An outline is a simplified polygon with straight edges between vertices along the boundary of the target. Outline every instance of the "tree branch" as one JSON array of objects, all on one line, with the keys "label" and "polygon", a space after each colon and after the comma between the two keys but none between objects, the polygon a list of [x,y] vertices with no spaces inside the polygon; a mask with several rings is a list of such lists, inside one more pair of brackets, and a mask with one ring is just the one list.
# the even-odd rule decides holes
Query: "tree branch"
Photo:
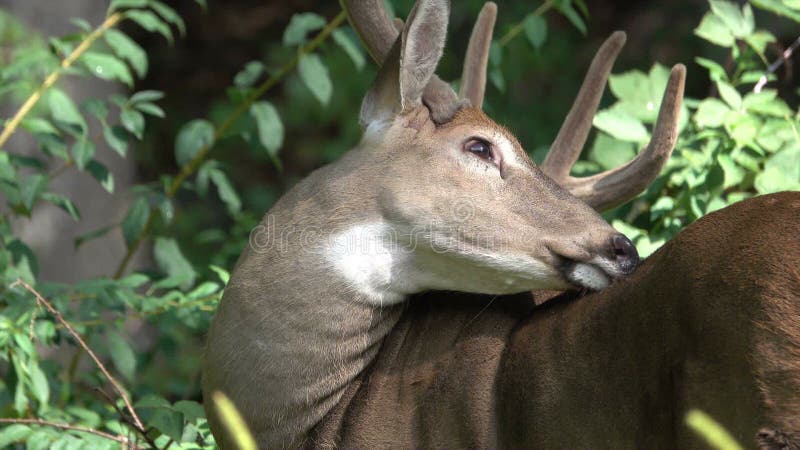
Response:
[{"label": "tree branch", "polygon": [[72,336],[89,356],[113,387],[116,392],[121,397],[133,420],[135,426],[140,433],[145,433],[145,429],[130,401],[119,383],[109,372],[105,366],[99,359],[94,352],[57,309],[35,289],[23,280],[19,279],[10,285],[11,288],[20,286],[35,296],[38,304],[43,305]]},{"label": "tree branch", "polygon": [[[167,198],[172,198],[188,177],[195,173],[206,159],[214,146],[229,128],[248,110],[253,103],[281,81],[285,76],[293,70],[298,63],[301,56],[310,53],[320,46],[346,19],[346,12],[342,11],[331,21],[308,43],[299,49],[294,58],[280,68],[245,99],[233,112],[229,114],[216,129],[211,142],[202,147],[189,163],[184,166],[168,186],[165,193]],[[146,223],[136,240],[132,242],[113,276],[114,280],[120,278],[124,273],[134,254],[149,234],[155,221],[154,209],[150,209]]]},{"label": "tree branch", "polygon": [[[128,438],[124,436],[117,436],[101,431],[86,427],[77,426],[63,423],[51,422],[40,419],[22,418],[0,418],[0,423],[21,424],[32,424],[46,426],[54,428],[92,434],[107,439],[118,442],[124,445],[129,445],[131,444]],[[127,447],[131,449],[136,447]]]},{"label": "tree branch", "polygon": [[60,77],[64,70],[72,66],[74,62],[88,50],[92,44],[108,30],[118,24],[123,18],[122,13],[114,13],[106,18],[104,22],[84,39],[61,63],[58,69],[49,74],[40,86],[23,104],[14,116],[7,124],[0,136],[0,149],[17,128],[21,122],[33,108],[43,95]]}]

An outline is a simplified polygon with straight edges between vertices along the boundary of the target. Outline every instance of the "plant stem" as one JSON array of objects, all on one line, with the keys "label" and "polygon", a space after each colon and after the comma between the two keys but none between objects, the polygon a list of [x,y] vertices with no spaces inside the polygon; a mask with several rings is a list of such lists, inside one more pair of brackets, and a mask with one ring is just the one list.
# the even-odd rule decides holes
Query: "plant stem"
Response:
[{"label": "plant stem", "polygon": [[104,432],[90,428],[72,425],[63,423],[51,422],[39,419],[31,418],[0,418],[0,423],[21,424],[32,424],[52,427],[59,429],[81,432],[91,434],[124,444],[128,444],[130,443],[128,438],[124,436],[117,436]]},{"label": "plant stem", "polygon": [[[518,23],[508,30],[498,41],[498,45],[502,47],[506,45],[524,30],[524,25],[525,19],[524,19]],[[553,7],[554,0],[548,0],[538,7],[532,14],[534,16],[539,16],[543,14]]]},{"label": "plant stem", "polygon": [[105,366],[99,359],[94,352],[57,309],[37,291],[30,285],[21,279],[19,279],[10,285],[11,288],[20,286],[35,296],[37,303],[44,306],[70,334],[86,352],[113,387],[122,400],[132,417],[136,425],[141,433],[145,433],[145,429],[130,401],[119,383],[109,372]]},{"label": "plant stem", "polygon": [[0,149],[4,145],[9,138],[18,127],[21,122],[33,108],[47,90],[55,84],[65,69],[71,67],[78,58],[89,49],[91,45],[109,29],[113,27],[123,19],[122,13],[114,13],[106,18],[104,22],[97,28],[90,33],[61,63],[58,69],[49,74],[41,85],[37,89],[23,104],[6,126],[0,136]]},{"label": "plant stem", "polygon": [[[310,41],[298,50],[294,58],[281,67],[245,99],[233,112],[229,114],[215,130],[212,141],[201,148],[188,164],[183,167],[168,186],[165,193],[167,198],[173,198],[186,179],[196,172],[206,159],[216,143],[223,137],[225,133],[250,107],[253,103],[281,81],[287,75],[294,69],[303,55],[310,53],[320,46],[346,19],[346,15],[343,10],[331,21]],[[113,276],[114,280],[120,278],[125,272],[130,261],[140,245],[147,237],[154,224],[156,213],[151,209],[144,227],[136,240],[132,242]]]}]

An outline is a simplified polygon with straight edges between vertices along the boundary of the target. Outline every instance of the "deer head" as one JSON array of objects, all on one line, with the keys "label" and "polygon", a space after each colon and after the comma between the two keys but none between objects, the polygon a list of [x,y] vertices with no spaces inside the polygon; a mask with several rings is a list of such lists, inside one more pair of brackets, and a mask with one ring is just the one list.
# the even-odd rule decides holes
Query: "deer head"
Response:
[{"label": "deer head", "polygon": [[489,48],[497,7],[488,2],[480,14],[469,43],[459,96],[434,73],[443,51],[450,5],[446,0],[418,0],[399,34],[379,0],[343,1],[351,22],[374,59],[383,64],[377,78],[363,102],[359,119],[366,132],[356,154],[361,179],[380,180],[362,184],[363,189],[375,191],[376,213],[396,237],[413,239],[413,279],[409,291],[439,289],[496,294],[576,286],[602,290],[611,280],[631,273],[640,259],[629,240],[609,226],[593,208],[606,208],[623,203],[640,192],[652,181],[668,158],[674,145],[685,70],[681,65],[673,69],[651,143],[637,158],[620,168],[585,178],[574,178],[568,175],[585,141],[613,61],[626,39],[622,32],[614,33],[598,52],[575,103],[542,167],[536,167],[513,134],[481,112]]}]

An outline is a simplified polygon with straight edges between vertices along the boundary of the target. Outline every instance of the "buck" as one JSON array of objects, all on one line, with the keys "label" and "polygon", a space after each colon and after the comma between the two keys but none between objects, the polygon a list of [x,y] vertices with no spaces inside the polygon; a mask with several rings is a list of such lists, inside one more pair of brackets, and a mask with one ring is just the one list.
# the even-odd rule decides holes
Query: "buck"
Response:
[{"label": "buck", "polygon": [[[640,261],[633,244],[604,221],[595,210],[617,205],[640,193],[658,173],[674,146],[685,73],[683,65],[673,67],[650,144],[631,163],[587,178],[572,178],[568,171],[580,153],[613,61],[624,42],[624,33],[614,33],[598,51],[576,101],[541,168],[533,164],[515,137],[481,112],[485,87],[485,71],[497,7],[490,2],[482,9],[469,42],[459,95],[434,74],[444,46],[450,4],[445,0],[419,0],[399,32],[379,0],[344,1],[351,22],[374,59],[384,64],[361,106],[360,121],[365,131],[361,142],[337,162],[317,170],[282,197],[267,214],[236,265],[210,329],[203,367],[203,389],[206,400],[217,390],[229,396],[263,448],[307,445],[311,431],[342,402],[343,395],[374,360],[384,340],[397,324],[409,296],[436,289],[481,294],[510,294],[534,290],[577,289],[600,290],[631,274]],[[232,445],[213,408],[207,408],[210,424],[222,449]],[[564,330],[576,325],[564,322]]]}]

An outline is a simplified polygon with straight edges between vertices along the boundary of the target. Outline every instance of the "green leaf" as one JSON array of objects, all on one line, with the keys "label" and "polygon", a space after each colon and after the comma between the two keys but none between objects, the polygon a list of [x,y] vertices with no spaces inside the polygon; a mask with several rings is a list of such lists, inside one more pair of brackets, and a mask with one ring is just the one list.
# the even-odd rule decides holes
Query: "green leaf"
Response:
[{"label": "green leaf", "polygon": [[794,114],[785,101],[777,97],[777,90],[766,89],[758,93],[750,92],[744,97],[742,105],[745,112],[754,112],[765,115],[779,117],[790,117]]},{"label": "green leaf", "polygon": [[781,16],[786,17],[796,22],[800,23],[800,12],[787,6],[786,1],[776,0],[750,0],[750,3],[757,7],[774,13]]},{"label": "green leaf", "polygon": [[105,120],[108,114],[108,108],[103,100],[95,99],[90,99],[83,102],[82,106],[85,110],[99,121],[102,122]]},{"label": "green leaf", "polygon": [[131,205],[125,218],[122,224],[122,230],[128,249],[141,236],[150,213],[150,208],[147,199],[143,196],[139,196]]},{"label": "green leaf", "polygon": [[175,154],[178,165],[182,167],[189,163],[202,149],[210,147],[214,142],[214,136],[215,132],[213,124],[203,119],[196,119],[185,124],[178,133],[175,143]]},{"label": "green leaf", "polygon": [[6,448],[15,442],[19,442],[25,439],[30,435],[32,431],[29,426],[22,424],[11,424],[0,429],[0,448]]},{"label": "green leaf", "polygon": [[776,42],[776,39],[774,35],[766,31],[762,30],[759,30],[744,38],[748,45],[755,50],[758,54],[762,54],[766,50],[766,46],[770,43]]},{"label": "green leaf", "polygon": [[141,140],[143,136],[145,124],[145,120],[142,113],[133,109],[127,108],[123,108],[120,113],[120,119],[125,129]]},{"label": "green leaf", "polygon": [[86,233],[75,238],[74,243],[74,248],[76,249],[85,242],[94,239],[101,237],[117,227],[117,224],[113,224],[108,226]]},{"label": "green leaf", "polygon": [[266,101],[260,101],[253,104],[250,109],[250,113],[254,119],[257,125],[259,141],[267,150],[271,156],[276,156],[283,143],[284,137],[284,128],[280,117],[277,111],[272,104]]},{"label": "green leaf", "polygon": [[27,131],[32,134],[47,134],[60,135],[59,131],[47,120],[42,118],[28,118],[21,121],[21,126]]},{"label": "green leaf", "polygon": [[16,183],[17,177],[16,169],[11,161],[8,153],[0,151],[0,180]]},{"label": "green leaf", "polygon": [[725,116],[731,110],[725,103],[715,98],[707,98],[700,103],[694,117],[694,119],[698,126],[702,128],[709,127],[715,128],[723,125]]},{"label": "green leaf", "polygon": [[31,210],[36,201],[44,190],[46,189],[48,181],[46,176],[41,174],[33,174],[22,179],[20,183],[19,189],[23,206],[29,211]]},{"label": "green leaf", "polygon": [[725,115],[725,128],[733,139],[741,146],[754,143],[756,137],[761,123],[757,116],[744,114],[733,111]]},{"label": "green leaf", "polygon": [[560,12],[585,36],[587,33],[587,29],[585,24],[583,20],[578,13],[572,6],[570,2],[563,2],[557,7]]},{"label": "green leaf", "polygon": [[121,31],[112,28],[106,31],[105,36],[105,40],[117,56],[122,59],[128,61],[135,71],[139,78],[144,78],[147,73],[148,67],[148,60],[146,52],[134,41]]},{"label": "green leaf", "polygon": [[127,151],[129,135],[123,127],[117,125],[111,126],[113,127],[104,126],[103,129],[104,138],[111,148],[121,156],[125,156]]},{"label": "green leaf", "polygon": [[162,118],[166,116],[164,110],[154,103],[146,102],[140,103],[135,103],[134,108],[146,114],[157,117]]},{"label": "green leaf", "polygon": [[589,159],[599,164],[602,169],[612,169],[620,166],[626,163],[636,156],[636,149],[634,144],[618,140],[613,138],[607,134],[600,132],[596,137],[589,154]]},{"label": "green leaf", "polygon": [[324,105],[328,103],[332,94],[333,86],[329,76],[328,70],[317,54],[307,54],[301,56],[298,65],[299,74],[301,79],[317,99]]},{"label": "green leaf", "polygon": [[140,408],[145,409],[154,409],[165,408],[167,409],[172,408],[170,402],[160,396],[153,394],[147,394],[142,397],[136,402],[134,406],[138,409]]},{"label": "green leaf", "polygon": [[120,374],[129,381],[133,381],[136,371],[136,357],[134,352],[126,339],[116,332],[110,332],[108,335],[108,346],[111,359]]},{"label": "green leaf", "polygon": [[622,141],[637,142],[646,142],[649,138],[648,133],[642,122],[632,115],[618,108],[614,108],[601,111],[595,116],[593,123],[595,127]]},{"label": "green leaf", "polygon": [[756,189],[760,194],[764,194],[790,190],[800,190],[800,147],[794,146],[778,152],[768,159],[764,166],[764,170],[757,175],[754,184]]},{"label": "green leaf", "polygon": [[177,243],[174,239],[159,237],[155,239],[154,253],[154,257],[160,269],[168,276],[181,280],[181,284],[182,288],[186,289],[194,283],[196,274],[191,264],[182,254]]},{"label": "green leaf", "polygon": [[738,38],[742,38],[750,34],[754,31],[755,26],[751,8],[747,4],[740,10],[737,4],[723,0],[710,0],[711,11],[719,18],[730,31],[732,35]]},{"label": "green leaf", "polygon": [[727,73],[723,67],[716,62],[705,58],[700,57],[696,57],[695,62],[699,65],[706,68],[709,72],[709,77],[711,81],[715,81],[719,80],[728,81]]},{"label": "green leaf", "polygon": [[153,12],[144,10],[130,10],[125,12],[125,17],[132,20],[149,32],[156,32],[165,37],[169,43],[173,43],[173,35],[168,25]]},{"label": "green leaf", "polygon": [[121,9],[132,8],[143,8],[147,6],[150,0],[112,0],[109,7],[109,11],[113,11]]},{"label": "green leaf", "polygon": [[187,422],[192,423],[199,419],[205,418],[205,413],[202,405],[198,403],[193,401],[182,400],[177,402],[173,405],[174,409],[181,412],[184,416]]},{"label": "green leaf", "polygon": [[212,181],[217,187],[220,198],[225,204],[230,214],[233,215],[237,214],[241,209],[241,202],[238,195],[223,171],[217,169],[210,172],[210,177]]},{"label": "green leaf", "polygon": [[727,154],[721,153],[717,155],[717,161],[722,169],[724,174],[723,189],[727,189],[731,187],[736,186],[743,180],[746,175],[746,172],[734,162],[732,158]]},{"label": "green leaf", "polygon": [[86,169],[101,185],[104,189],[110,193],[113,193],[114,189],[114,181],[113,176],[107,168],[96,160],[92,160],[86,165]]},{"label": "green leaf", "polygon": [[160,100],[164,97],[164,93],[160,91],[152,90],[145,90],[134,93],[129,99],[128,102],[130,104],[136,104],[142,102],[152,102]]},{"label": "green leaf", "polygon": [[49,92],[49,106],[54,120],[72,125],[78,126],[85,134],[87,129],[87,125],[85,120],[72,99],[62,91],[56,88],[52,88]]},{"label": "green leaf", "polygon": [[292,46],[299,45],[303,43],[308,32],[320,29],[325,26],[326,20],[321,16],[314,13],[309,12],[305,13],[298,13],[292,16],[289,23],[284,32],[283,39],[284,46]]},{"label": "green leaf", "polygon": [[252,86],[265,71],[265,66],[260,61],[252,61],[247,63],[243,69],[234,77],[234,85],[244,88]]},{"label": "green leaf", "polygon": [[43,199],[52,203],[70,215],[72,219],[79,223],[80,220],[80,214],[73,202],[68,198],[58,194],[52,193],[45,193],[41,195]]},{"label": "green leaf", "polygon": [[737,111],[741,109],[742,105],[742,99],[740,94],[733,86],[726,82],[722,81],[717,81],[716,84],[720,94],[720,97],[733,109]]},{"label": "green leaf", "polygon": [[176,26],[181,36],[185,36],[186,32],[186,27],[185,23],[178,13],[171,7],[160,1],[150,0],[150,7],[159,14],[162,18]]},{"label": "green leaf", "polygon": [[48,403],[50,394],[50,388],[48,380],[44,373],[36,362],[30,362],[29,366],[31,391],[36,398],[40,405],[45,405]]},{"label": "green leaf", "polygon": [[169,409],[158,409],[153,414],[148,422],[148,424],[157,430],[175,440],[180,441],[182,436],[184,420],[182,412]]},{"label": "green leaf", "polygon": [[530,14],[524,19],[523,24],[525,35],[530,44],[536,49],[540,49],[543,45],[547,36],[547,22],[540,15]]},{"label": "green leaf", "polygon": [[358,71],[362,70],[366,63],[365,57],[359,45],[357,45],[351,37],[350,33],[342,29],[337,29],[332,32],[333,40],[348,56]]},{"label": "green leaf", "polygon": [[111,81],[116,80],[120,81],[128,85],[129,87],[133,85],[133,78],[127,66],[117,58],[109,54],[96,52],[86,52],[81,56],[80,60],[92,74],[102,79]]},{"label": "green leaf", "polygon": [[735,38],[722,19],[710,12],[704,16],[699,25],[694,31],[694,34],[714,44],[725,47],[732,47],[735,43]]},{"label": "green leaf", "polygon": [[230,273],[226,270],[218,266],[214,265],[210,265],[209,268],[217,274],[217,275],[223,283],[226,286],[230,278]]}]

